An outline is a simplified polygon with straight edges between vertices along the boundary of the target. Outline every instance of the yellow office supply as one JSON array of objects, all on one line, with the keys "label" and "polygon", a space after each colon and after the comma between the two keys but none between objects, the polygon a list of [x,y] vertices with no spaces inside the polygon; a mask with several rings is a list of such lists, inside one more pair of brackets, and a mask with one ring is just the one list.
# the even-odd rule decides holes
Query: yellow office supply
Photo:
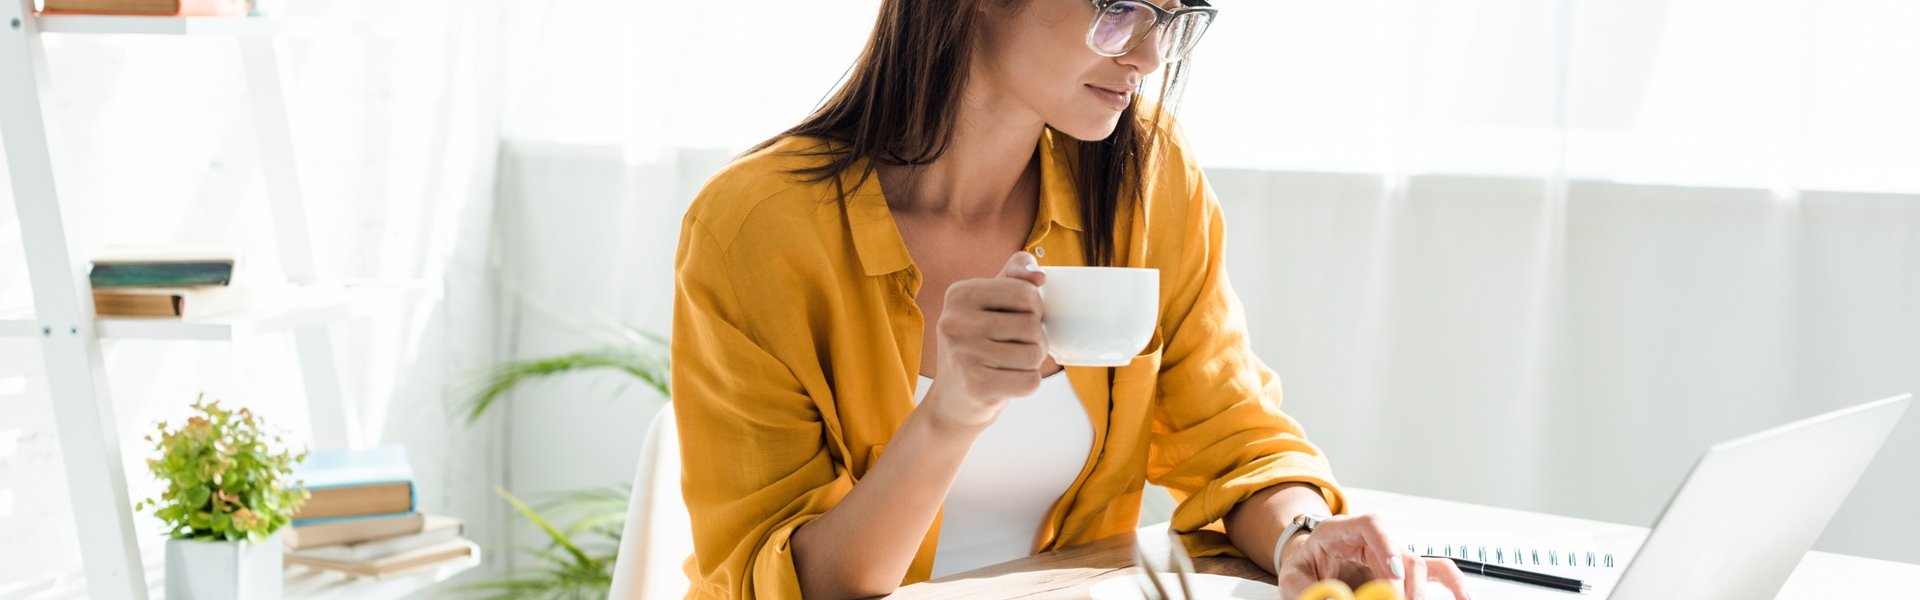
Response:
[{"label": "yellow office supply", "polygon": [[1356,591],[1340,580],[1328,579],[1312,585],[1301,593],[1296,600],[1403,600],[1401,592],[1386,580],[1373,580],[1363,585]]}]

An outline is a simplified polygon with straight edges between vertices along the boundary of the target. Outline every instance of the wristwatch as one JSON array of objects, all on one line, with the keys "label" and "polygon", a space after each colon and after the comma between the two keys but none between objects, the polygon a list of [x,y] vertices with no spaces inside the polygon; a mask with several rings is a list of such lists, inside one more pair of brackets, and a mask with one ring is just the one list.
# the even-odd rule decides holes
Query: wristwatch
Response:
[{"label": "wristwatch", "polygon": [[1326,519],[1331,517],[1326,515],[1306,514],[1301,514],[1294,517],[1279,537],[1274,547],[1274,572],[1278,574],[1283,564],[1282,553],[1288,541],[1298,533],[1311,533]]}]

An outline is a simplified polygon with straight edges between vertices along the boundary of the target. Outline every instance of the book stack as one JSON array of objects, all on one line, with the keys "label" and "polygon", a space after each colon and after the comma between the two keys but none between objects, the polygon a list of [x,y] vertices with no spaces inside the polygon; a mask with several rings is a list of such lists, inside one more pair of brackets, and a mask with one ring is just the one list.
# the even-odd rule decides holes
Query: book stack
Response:
[{"label": "book stack", "polygon": [[404,446],[390,445],[367,449],[312,451],[294,474],[311,496],[293,516],[293,527],[285,539],[285,563],[368,577],[380,578],[468,559],[476,549],[464,536],[464,523],[456,518],[417,513],[415,486]]},{"label": "book stack", "polygon": [[94,258],[89,275],[96,312],[99,316],[196,318],[241,309],[247,304],[246,289],[232,286],[239,251],[230,248],[201,246],[104,247]]}]

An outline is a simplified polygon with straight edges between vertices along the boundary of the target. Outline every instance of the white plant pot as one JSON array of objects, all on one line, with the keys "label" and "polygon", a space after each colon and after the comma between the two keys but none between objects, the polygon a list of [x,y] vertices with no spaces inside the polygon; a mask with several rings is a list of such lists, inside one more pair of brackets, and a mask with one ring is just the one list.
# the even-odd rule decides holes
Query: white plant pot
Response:
[{"label": "white plant pot", "polygon": [[171,539],[166,543],[166,600],[232,600],[277,599],[282,597],[283,570],[282,561],[283,529],[260,543]]}]

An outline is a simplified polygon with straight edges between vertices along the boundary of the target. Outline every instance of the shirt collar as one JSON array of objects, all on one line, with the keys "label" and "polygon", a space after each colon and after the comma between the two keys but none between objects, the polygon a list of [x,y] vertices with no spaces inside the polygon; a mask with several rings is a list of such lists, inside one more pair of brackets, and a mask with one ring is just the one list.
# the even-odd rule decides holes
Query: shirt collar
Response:
[{"label": "shirt collar", "polygon": [[1076,231],[1083,231],[1081,205],[1070,154],[1077,157],[1077,144],[1070,138],[1049,128],[1043,131],[1040,142],[1041,164],[1041,189],[1040,206],[1036,219],[1037,224],[1049,221]]},{"label": "shirt collar", "polygon": [[892,217],[881,190],[877,173],[862,175],[868,161],[862,160],[855,163],[839,176],[844,185],[853,190],[847,197],[845,203],[848,221],[856,250],[860,258],[865,276],[878,276],[903,270],[912,265],[911,257]]},{"label": "shirt collar", "polygon": [[[868,163],[862,159],[840,175],[840,182],[850,191],[845,203],[851,233],[865,276],[875,276],[888,274],[912,267],[911,256],[893,220],[876,175],[862,176]],[[1049,223],[1079,231],[1083,230],[1080,203],[1068,154],[1074,150],[1070,141],[1061,141],[1057,132],[1046,129],[1039,140],[1041,183],[1039,205],[1030,239],[1042,238]]]}]

